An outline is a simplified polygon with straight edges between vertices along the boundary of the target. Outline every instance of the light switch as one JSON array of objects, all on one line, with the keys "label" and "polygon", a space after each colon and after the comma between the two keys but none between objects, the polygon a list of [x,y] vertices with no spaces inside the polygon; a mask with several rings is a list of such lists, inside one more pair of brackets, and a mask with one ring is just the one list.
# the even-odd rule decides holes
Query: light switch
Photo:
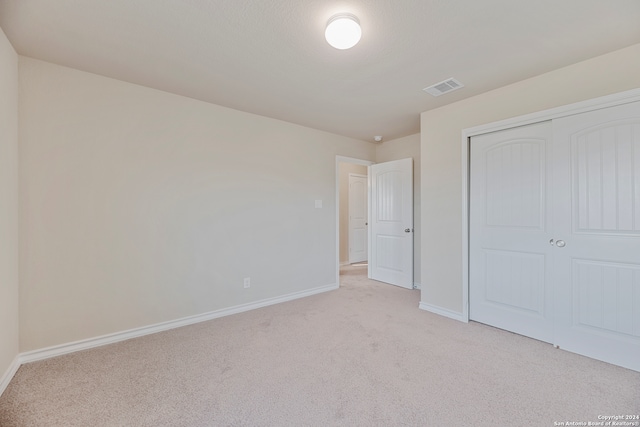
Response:
[{"label": "light switch", "polygon": [[322,208],[322,200],[315,200],[315,208]]}]

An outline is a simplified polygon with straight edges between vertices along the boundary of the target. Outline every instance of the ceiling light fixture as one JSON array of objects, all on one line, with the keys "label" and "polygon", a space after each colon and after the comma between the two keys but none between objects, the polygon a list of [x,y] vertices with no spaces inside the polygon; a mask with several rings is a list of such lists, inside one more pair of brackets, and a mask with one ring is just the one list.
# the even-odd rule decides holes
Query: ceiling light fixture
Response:
[{"label": "ceiling light fixture", "polygon": [[343,50],[348,49],[356,45],[360,40],[362,33],[358,18],[354,15],[347,13],[339,13],[331,17],[327,23],[325,33],[325,37],[328,43],[335,48]]}]

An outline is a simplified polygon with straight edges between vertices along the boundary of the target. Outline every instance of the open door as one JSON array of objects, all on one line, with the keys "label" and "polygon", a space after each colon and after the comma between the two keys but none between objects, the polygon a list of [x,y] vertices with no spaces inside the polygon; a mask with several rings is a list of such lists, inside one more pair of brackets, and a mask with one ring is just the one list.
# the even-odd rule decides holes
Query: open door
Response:
[{"label": "open door", "polygon": [[412,158],[371,165],[369,176],[371,193],[370,202],[370,212],[369,267],[368,274],[369,278],[413,290],[413,177]]}]

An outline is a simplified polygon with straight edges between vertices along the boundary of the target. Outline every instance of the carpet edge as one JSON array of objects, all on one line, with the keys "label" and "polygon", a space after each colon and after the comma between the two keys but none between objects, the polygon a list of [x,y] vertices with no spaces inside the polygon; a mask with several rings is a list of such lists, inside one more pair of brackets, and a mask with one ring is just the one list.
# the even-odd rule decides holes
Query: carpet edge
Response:
[{"label": "carpet edge", "polygon": [[420,302],[418,307],[422,310],[426,311],[446,317],[465,323],[468,323],[468,318],[462,313],[456,312],[440,307],[429,304],[428,303]]}]

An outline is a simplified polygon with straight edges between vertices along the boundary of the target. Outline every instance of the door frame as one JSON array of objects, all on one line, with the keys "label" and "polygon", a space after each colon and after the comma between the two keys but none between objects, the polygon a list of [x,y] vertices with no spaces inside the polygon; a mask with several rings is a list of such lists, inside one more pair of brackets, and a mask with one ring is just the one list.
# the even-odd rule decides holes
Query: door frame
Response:
[{"label": "door frame", "polygon": [[469,288],[470,284],[469,269],[469,231],[470,185],[469,181],[470,173],[470,148],[471,138],[478,135],[555,119],[562,117],[633,102],[640,101],[640,88],[617,93],[528,114],[464,129],[462,131],[461,145],[462,179],[462,287],[463,309],[459,316],[448,316],[464,322],[469,322]]},{"label": "door frame", "polygon": [[[372,161],[337,155],[336,154],[335,167],[335,234],[336,238],[335,259],[335,274],[336,286],[340,287],[340,229],[339,225],[340,221],[340,184],[339,163],[347,163],[363,165],[368,167],[376,163]],[[371,197],[369,193],[367,197]]]}]

